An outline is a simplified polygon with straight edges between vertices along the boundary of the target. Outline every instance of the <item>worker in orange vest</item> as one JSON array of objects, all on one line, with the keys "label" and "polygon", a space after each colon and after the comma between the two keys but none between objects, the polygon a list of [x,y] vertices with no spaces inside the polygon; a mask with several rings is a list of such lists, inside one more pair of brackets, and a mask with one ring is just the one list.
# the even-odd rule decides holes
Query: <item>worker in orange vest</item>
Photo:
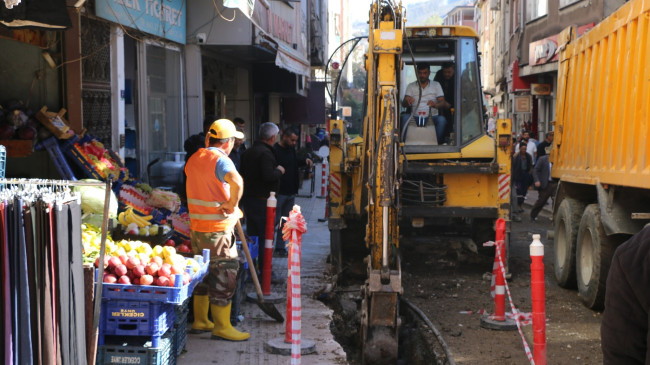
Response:
[{"label": "worker in orange vest", "polygon": [[[198,254],[204,249],[210,249],[209,272],[203,282],[196,286],[194,293],[194,321],[192,325],[192,331],[212,331],[212,338],[239,341],[247,340],[251,334],[238,331],[231,325],[230,316],[233,295],[236,288],[236,281],[239,264],[234,235],[234,228],[237,222],[243,215],[238,207],[243,191],[243,180],[237,171],[233,163],[228,157],[235,143],[235,138],[244,139],[243,132],[237,131],[232,121],[225,119],[220,119],[213,122],[206,134],[205,146],[192,155],[186,164],[185,171],[187,175],[187,199],[190,218],[191,242],[194,253]],[[208,320],[208,310],[211,311],[213,322]]]}]

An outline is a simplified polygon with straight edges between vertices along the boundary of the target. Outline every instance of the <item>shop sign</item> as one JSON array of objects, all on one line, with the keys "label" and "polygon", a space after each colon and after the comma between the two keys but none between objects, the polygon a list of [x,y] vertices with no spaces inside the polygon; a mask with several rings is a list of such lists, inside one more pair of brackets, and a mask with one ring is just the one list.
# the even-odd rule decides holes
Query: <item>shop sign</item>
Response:
[{"label": "shop sign", "polygon": [[96,15],[101,18],[114,22],[160,37],[183,44],[186,43],[186,0],[97,0],[95,5],[96,11]]},{"label": "shop sign", "polygon": [[[539,65],[551,62],[555,62],[559,59],[558,46],[558,35],[554,35],[534,42],[529,43],[529,65]],[[596,25],[592,22],[578,27],[576,29],[576,35],[580,36],[590,30]]]},{"label": "shop sign", "polygon": [[550,95],[551,93],[551,85],[549,84],[545,84],[531,83],[531,95]]},{"label": "shop sign", "polygon": [[553,61],[557,61],[558,57],[556,53],[557,47],[557,35],[555,35],[544,39],[533,42],[529,44],[529,65],[538,65],[547,63]]},{"label": "shop sign", "polygon": [[528,94],[524,96],[514,96],[513,111],[515,113],[531,113],[531,98]]},{"label": "shop sign", "polygon": [[270,7],[258,6],[254,8],[253,15],[251,19],[255,25],[265,32],[270,34],[276,40],[281,41],[291,48],[298,47],[297,41],[299,29],[296,29],[295,24],[290,20],[296,18],[296,13],[298,10],[283,6],[276,6],[274,1]]}]

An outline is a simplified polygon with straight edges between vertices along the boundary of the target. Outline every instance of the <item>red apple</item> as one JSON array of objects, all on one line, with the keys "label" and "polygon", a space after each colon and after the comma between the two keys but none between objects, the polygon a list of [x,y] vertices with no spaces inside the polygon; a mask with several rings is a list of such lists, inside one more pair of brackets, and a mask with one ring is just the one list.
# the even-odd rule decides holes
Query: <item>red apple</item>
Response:
[{"label": "red apple", "polygon": [[[106,269],[109,265],[110,256],[104,256],[104,269]],[[94,264],[96,268],[99,264],[99,257],[97,257]]]},{"label": "red apple", "polygon": [[132,269],[137,266],[141,264],[141,262],[139,258],[134,256],[133,257],[129,257],[129,258],[127,261],[126,265],[128,269]]},{"label": "red apple", "polygon": [[135,277],[140,277],[146,274],[145,267],[144,265],[138,265],[134,267],[132,271]]},{"label": "red apple", "polygon": [[119,284],[131,284],[131,281],[129,277],[125,275],[122,276],[121,275],[118,281]]},{"label": "red apple", "polygon": [[153,283],[154,279],[152,275],[144,275],[139,278],[140,282],[140,285],[150,285]]},{"label": "red apple", "polygon": [[120,277],[126,275],[128,270],[126,266],[122,264],[120,264],[114,268],[113,272],[114,272],[116,276]]},{"label": "red apple", "polygon": [[169,286],[169,282],[170,282],[169,278],[161,276],[162,277],[158,277],[155,282],[155,285],[162,286]]},{"label": "red apple", "polygon": [[191,253],[191,251],[190,247],[185,244],[181,244],[176,247],[177,252],[186,253]]},{"label": "red apple", "polygon": [[160,267],[157,263],[153,262],[148,263],[145,268],[148,274],[153,276],[157,275]]},{"label": "red apple", "polygon": [[184,270],[184,266],[180,265],[173,265],[171,268],[171,273],[174,274],[183,274]]},{"label": "red apple", "polygon": [[110,257],[109,262],[109,266],[110,268],[114,268],[122,264],[122,263],[118,257]]},{"label": "red apple", "polygon": [[176,246],[176,242],[172,239],[168,239],[164,244],[164,246],[170,246],[174,247]]},{"label": "red apple", "polygon": [[122,263],[122,264],[126,265],[127,263],[127,261],[129,257],[125,254],[121,254],[119,257],[119,258]]},{"label": "red apple", "polygon": [[103,282],[107,283],[112,284],[116,282],[117,282],[117,278],[115,275],[111,274],[104,275]]},{"label": "red apple", "polygon": [[169,277],[171,274],[171,265],[164,263],[158,271],[158,275],[162,277]]},{"label": "red apple", "polygon": [[137,277],[132,280],[132,284],[136,285],[140,285],[141,281],[140,277]]},{"label": "red apple", "polygon": [[158,256],[155,256],[151,258],[151,262],[155,262],[158,266],[159,269],[163,264],[163,260],[162,258]]}]

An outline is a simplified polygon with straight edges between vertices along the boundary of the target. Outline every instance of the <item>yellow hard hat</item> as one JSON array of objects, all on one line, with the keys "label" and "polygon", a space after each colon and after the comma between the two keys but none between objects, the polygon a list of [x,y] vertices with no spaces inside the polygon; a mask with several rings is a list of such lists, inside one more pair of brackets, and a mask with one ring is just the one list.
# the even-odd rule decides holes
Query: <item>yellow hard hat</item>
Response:
[{"label": "yellow hard hat", "polygon": [[220,119],[213,122],[210,127],[207,134],[208,137],[219,139],[225,139],[233,137],[240,139],[244,139],[244,134],[236,129],[235,125],[231,121],[227,119]]}]

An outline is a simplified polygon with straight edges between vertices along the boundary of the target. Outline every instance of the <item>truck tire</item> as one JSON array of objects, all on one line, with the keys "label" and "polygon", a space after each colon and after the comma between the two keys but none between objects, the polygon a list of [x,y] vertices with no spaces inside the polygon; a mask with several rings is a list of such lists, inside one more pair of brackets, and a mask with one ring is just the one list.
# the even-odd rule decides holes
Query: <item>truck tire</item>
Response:
[{"label": "truck tire", "polygon": [[554,273],[559,286],[565,288],[576,288],[576,243],[578,232],[580,222],[584,208],[584,204],[578,200],[567,198],[562,201],[559,206],[554,219]]},{"label": "truck tire", "polygon": [[602,225],[599,208],[598,204],[591,204],[586,207],[579,226],[576,249],[576,268],[578,289],[582,302],[589,308],[596,310],[602,309],[604,304],[607,274],[610,266],[613,253],[617,245],[618,241],[615,237],[610,237],[606,235]]}]

